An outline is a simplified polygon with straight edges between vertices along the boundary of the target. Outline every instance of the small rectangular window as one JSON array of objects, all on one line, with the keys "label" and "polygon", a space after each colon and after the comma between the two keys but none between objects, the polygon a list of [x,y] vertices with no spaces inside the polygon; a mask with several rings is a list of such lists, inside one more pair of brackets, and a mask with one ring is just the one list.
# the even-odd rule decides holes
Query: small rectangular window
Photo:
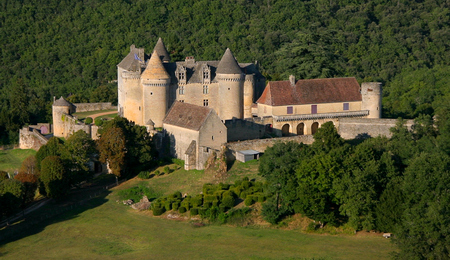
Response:
[{"label": "small rectangular window", "polygon": [[204,99],[203,102],[203,106],[209,106],[209,104],[208,99]]},{"label": "small rectangular window", "polygon": [[293,108],[294,107],[291,106],[287,107],[287,114],[293,114]]},{"label": "small rectangular window", "polygon": [[349,103],[343,103],[343,109],[344,111],[349,110]]},{"label": "small rectangular window", "polygon": [[317,114],[317,105],[311,105],[311,114]]},{"label": "small rectangular window", "polygon": [[179,95],[184,95],[184,86],[179,86]]},{"label": "small rectangular window", "polygon": [[182,103],[184,103],[184,100],[178,100]]},{"label": "small rectangular window", "polygon": [[206,85],[204,85],[203,88],[203,94],[208,94],[209,92],[208,86]]}]

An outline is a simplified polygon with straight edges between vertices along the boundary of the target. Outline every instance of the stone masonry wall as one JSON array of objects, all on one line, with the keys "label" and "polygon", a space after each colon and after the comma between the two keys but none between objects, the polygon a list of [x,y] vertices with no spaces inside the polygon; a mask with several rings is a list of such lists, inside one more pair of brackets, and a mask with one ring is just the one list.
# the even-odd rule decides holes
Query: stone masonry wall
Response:
[{"label": "stone masonry wall", "polygon": [[117,109],[117,106],[113,106],[111,102],[106,102],[102,103],[74,103],[74,105],[76,108],[76,112],[84,112],[100,110],[104,110]]},{"label": "stone masonry wall", "polygon": [[[384,136],[391,137],[390,128],[395,127],[398,119],[384,119],[362,118],[340,118],[339,121],[338,131],[341,136],[345,139],[352,139],[360,135],[367,135],[371,137]],[[409,130],[413,124],[413,120],[406,120],[405,125]]]},{"label": "stone masonry wall", "polygon": [[235,142],[231,142],[227,143],[228,152],[227,157],[228,160],[234,160],[236,155],[236,151],[247,150],[255,150],[263,153],[267,148],[273,146],[277,142],[286,142],[293,141],[299,143],[311,144],[314,140],[312,135],[301,135],[303,136],[282,137],[278,138],[260,139],[250,140]]}]

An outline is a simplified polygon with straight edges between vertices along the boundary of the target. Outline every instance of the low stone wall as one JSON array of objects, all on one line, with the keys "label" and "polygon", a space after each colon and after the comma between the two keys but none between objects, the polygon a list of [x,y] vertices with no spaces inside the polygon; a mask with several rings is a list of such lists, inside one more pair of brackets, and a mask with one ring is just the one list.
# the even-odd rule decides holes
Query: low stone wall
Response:
[{"label": "low stone wall", "polygon": [[262,153],[269,147],[273,146],[276,142],[286,142],[293,141],[298,143],[311,144],[313,143],[314,139],[312,135],[303,135],[299,136],[283,137],[278,138],[260,139],[250,140],[235,142],[230,142],[226,145],[228,149],[227,158],[229,160],[235,160],[236,156],[236,151],[247,150],[254,150],[258,151]]},{"label": "low stone wall", "polygon": [[227,139],[230,143],[232,141],[245,140],[259,138],[263,137],[265,133],[265,126],[248,120],[235,119],[233,120],[226,120],[225,125],[227,128]]},{"label": "low stone wall", "polygon": [[86,112],[91,111],[104,110],[117,109],[117,106],[113,106],[111,102],[106,102],[102,103],[74,103],[74,105],[76,108],[76,112]]},{"label": "low stone wall", "polygon": [[[398,119],[382,119],[360,118],[339,118],[338,133],[345,139],[353,139],[359,136],[368,136],[373,137],[382,136],[391,137],[392,135],[389,128],[395,127],[397,123]],[[414,122],[413,120],[405,120],[405,126],[410,130]]]}]

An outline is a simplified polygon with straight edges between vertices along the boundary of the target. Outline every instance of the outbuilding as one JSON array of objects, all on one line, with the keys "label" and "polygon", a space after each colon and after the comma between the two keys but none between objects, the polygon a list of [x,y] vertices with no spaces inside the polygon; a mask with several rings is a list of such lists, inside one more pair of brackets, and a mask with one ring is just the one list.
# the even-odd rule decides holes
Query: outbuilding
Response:
[{"label": "outbuilding", "polygon": [[245,162],[255,159],[259,159],[260,155],[260,152],[253,150],[243,150],[241,151],[237,151],[236,154],[236,158],[238,161]]}]

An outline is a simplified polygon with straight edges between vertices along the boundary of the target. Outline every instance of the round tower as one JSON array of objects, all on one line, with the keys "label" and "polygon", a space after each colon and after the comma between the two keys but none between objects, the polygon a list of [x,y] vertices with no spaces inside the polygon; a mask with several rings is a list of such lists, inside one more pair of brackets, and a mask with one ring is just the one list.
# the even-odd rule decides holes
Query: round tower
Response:
[{"label": "round tower", "polygon": [[361,84],[361,88],[362,102],[361,109],[364,110],[369,110],[369,114],[366,118],[381,118],[382,114],[381,107],[382,109],[382,103],[381,105],[382,97],[382,83],[378,82],[366,82]]},{"label": "round tower", "polygon": [[64,130],[65,132],[65,115],[70,115],[73,111],[73,104],[65,100],[61,95],[60,99],[54,101],[52,105],[53,128],[53,135],[56,137],[64,137],[65,135]]},{"label": "round tower", "polygon": [[168,91],[170,83],[170,77],[163,65],[159,54],[154,50],[141,77],[141,82],[143,90],[143,123],[144,125],[151,121],[154,123],[154,127],[162,127],[162,122],[168,110]]},{"label": "round tower", "polygon": [[219,106],[218,113],[221,120],[226,120],[236,118],[243,119],[243,89],[245,77],[235,58],[228,47],[218,65],[216,72],[216,77],[219,84]]}]

